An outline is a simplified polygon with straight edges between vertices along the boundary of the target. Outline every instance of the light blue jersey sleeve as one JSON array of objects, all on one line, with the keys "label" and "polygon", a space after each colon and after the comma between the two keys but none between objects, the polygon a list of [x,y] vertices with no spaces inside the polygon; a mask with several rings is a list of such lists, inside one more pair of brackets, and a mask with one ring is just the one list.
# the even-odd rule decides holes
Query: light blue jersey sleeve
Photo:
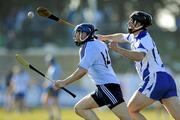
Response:
[{"label": "light blue jersey sleeve", "polygon": [[98,55],[96,48],[92,46],[87,44],[86,46],[82,48],[80,52],[81,54],[81,59],[79,65],[79,66],[87,70],[88,70],[89,67],[93,65],[94,61],[97,59]]}]

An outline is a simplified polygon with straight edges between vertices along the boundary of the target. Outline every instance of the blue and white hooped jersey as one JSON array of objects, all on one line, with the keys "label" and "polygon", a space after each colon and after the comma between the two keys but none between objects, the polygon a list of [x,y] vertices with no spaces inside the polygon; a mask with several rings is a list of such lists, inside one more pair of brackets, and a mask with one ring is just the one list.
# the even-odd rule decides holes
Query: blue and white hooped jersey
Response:
[{"label": "blue and white hooped jersey", "polygon": [[156,47],[155,43],[152,39],[148,32],[145,30],[141,32],[136,36],[135,36],[132,34],[123,34],[124,38],[124,40],[126,40],[131,43],[131,48],[133,51],[142,52],[146,54],[143,60],[141,61],[135,61],[135,63],[136,69],[138,73],[142,80],[144,80],[150,74],[152,74],[159,71],[165,71],[165,68],[161,59],[158,51]]},{"label": "blue and white hooped jersey", "polygon": [[108,51],[108,49],[107,45],[99,40],[95,40],[93,41],[89,41],[83,44],[83,46],[81,47],[79,52],[80,56],[80,61],[79,66],[87,70],[90,77],[92,78],[96,85],[99,85],[111,83],[119,84],[119,81],[116,76],[113,69],[112,70],[111,62]]}]

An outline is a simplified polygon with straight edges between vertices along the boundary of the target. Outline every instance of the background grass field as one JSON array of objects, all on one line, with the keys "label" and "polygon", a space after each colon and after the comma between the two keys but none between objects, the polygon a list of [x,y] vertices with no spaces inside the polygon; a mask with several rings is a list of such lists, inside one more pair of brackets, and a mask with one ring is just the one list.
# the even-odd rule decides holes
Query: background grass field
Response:
[{"label": "background grass field", "polygon": [[[0,109],[0,120],[48,120],[48,116],[47,112],[43,109],[34,109],[21,113],[11,112],[7,112],[2,109]],[[142,112],[146,117],[149,120],[173,120],[165,111],[161,110],[153,110],[149,109]],[[61,114],[62,116],[62,120],[84,120],[78,116],[74,113],[73,109],[69,108],[68,109],[66,108],[67,109],[62,109]],[[115,115],[111,112],[107,110],[96,110],[96,112],[100,118],[102,120],[118,120]]]}]

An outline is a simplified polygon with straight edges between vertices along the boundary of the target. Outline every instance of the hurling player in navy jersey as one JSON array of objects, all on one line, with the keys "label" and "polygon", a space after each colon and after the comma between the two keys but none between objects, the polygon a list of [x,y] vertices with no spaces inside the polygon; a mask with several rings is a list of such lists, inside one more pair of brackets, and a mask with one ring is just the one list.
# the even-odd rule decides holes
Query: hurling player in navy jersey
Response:
[{"label": "hurling player in navy jersey", "polygon": [[79,66],[76,71],[68,77],[63,80],[57,80],[55,84],[55,88],[57,89],[65,86],[82,78],[87,72],[89,76],[90,75],[97,88],[94,92],[87,95],[78,102],[75,106],[75,111],[78,115],[87,120],[99,120],[99,119],[92,109],[95,108],[101,107],[106,105],[119,119],[124,120],[131,120],[130,115],[128,112],[128,110],[123,98],[119,81],[117,78],[111,65],[111,61],[109,57],[108,48],[105,43],[99,40],[96,40],[96,36],[94,34],[96,30],[92,24],[82,23],[84,24],[77,25],[75,28],[74,32],[74,36],[75,42],[77,46],[80,46],[80,59]]},{"label": "hurling player in navy jersey", "polygon": [[[155,43],[146,28],[153,24],[152,23],[152,19],[151,15],[145,12],[141,11],[135,11],[130,15],[128,23],[128,28],[129,34],[119,33],[108,35],[98,35],[98,37],[101,41],[105,41],[107,40],[111,41],[109,47],[113,50],[125,57],[135,62],[135,66],[138,74],[143,81],[139,88],[134,94],[130,100],[128,104],[128,109],[130,113],[134,120],[146,120],[146,119],[140,112],[142,109],[150,105],[156,101],[160,101],[167,110],[173,117],[176,120],[180,120],[180,104],[177,95],[177,91],[175,82],[171,75],[167,72],[163,63],[161,60],[160,56]],[[128,42],[131,46],[131,50],[128,50],[118,46],[118,43],[122,43],[124,42]]]}]

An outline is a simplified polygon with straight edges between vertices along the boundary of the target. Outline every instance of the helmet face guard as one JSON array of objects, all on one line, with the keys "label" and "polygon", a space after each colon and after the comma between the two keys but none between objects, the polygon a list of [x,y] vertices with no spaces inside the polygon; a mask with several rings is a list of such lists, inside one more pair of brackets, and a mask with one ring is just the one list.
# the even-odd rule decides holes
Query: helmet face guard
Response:
[{"label": "helmet face guard", "polygon": [[129,18],[133,20],[132,21],[133,23],[138,22],[143,26],[139,28],[134,31],[132,30],[134,29],[128,28],[129,33],[133,33],[142,29],[147,29],[145,28],[151,25],[152,25],[152,16],[149,14],[145,12],[141,11],[136,11],[132,13]]},{"label": "helmet face guard", "polygon": [[[95,29],[94,25],[86,23],[82,23],[82,24],[77,25],[74,30],[74,40],[76,45],[79,46],[84,43],[97,37],[94,35],[96,30],[97,32],[97,29]],[[75,38],[77,37],[76,34],[79,33],[79,39]],[[85,32],[86,34],[85,38],[84,36],[83,38]]]}]

